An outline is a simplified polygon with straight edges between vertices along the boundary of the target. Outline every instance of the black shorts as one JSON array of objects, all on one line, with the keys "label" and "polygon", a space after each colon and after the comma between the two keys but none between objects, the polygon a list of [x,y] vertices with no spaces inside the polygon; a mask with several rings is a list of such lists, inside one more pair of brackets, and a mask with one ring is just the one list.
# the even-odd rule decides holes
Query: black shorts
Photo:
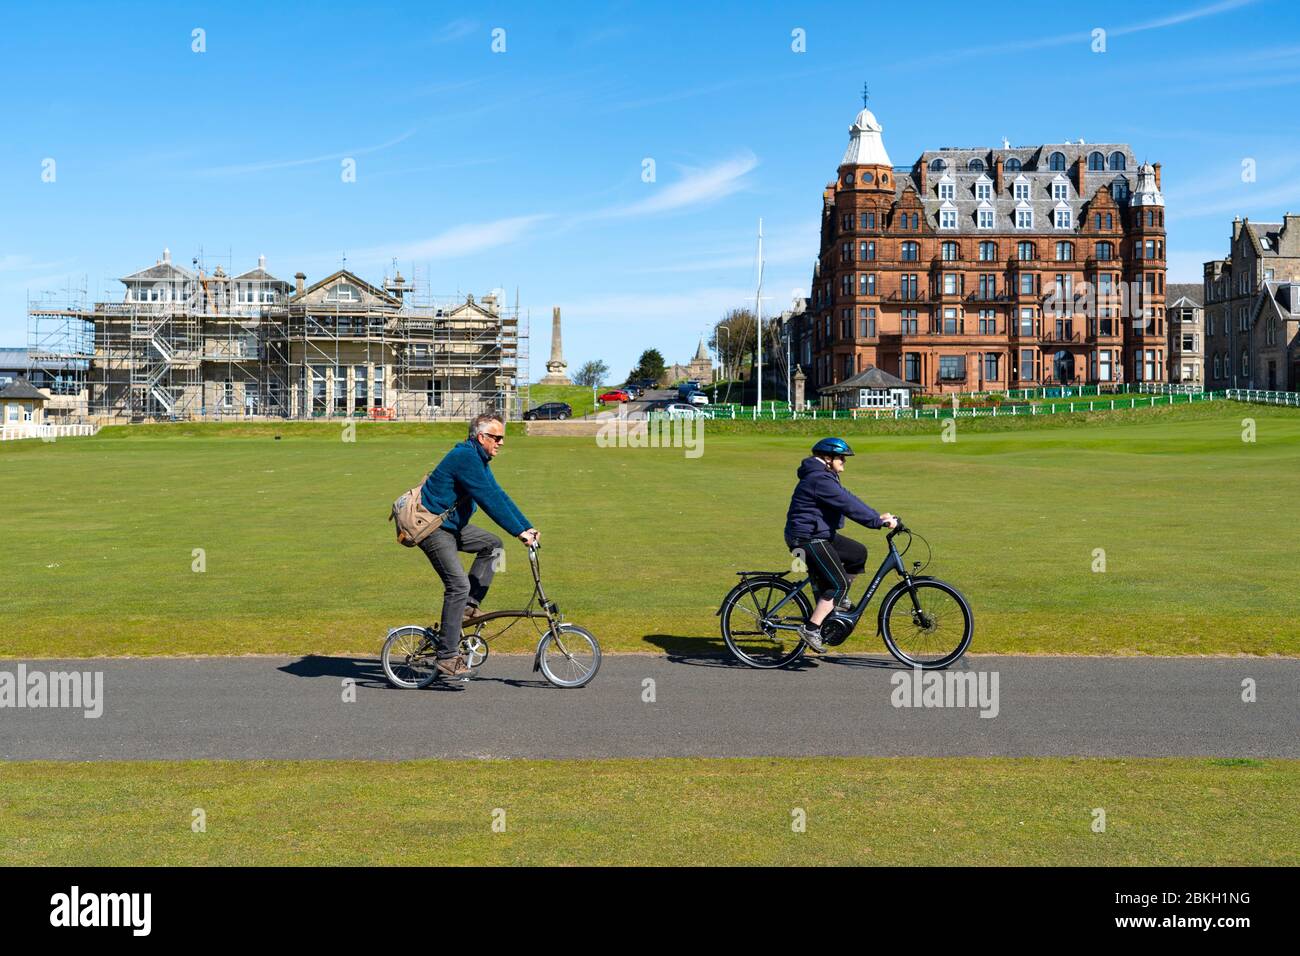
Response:
[{"label": "black shorts", "polygon": [[787,546],[794,550],[799,550],[807,567],[816,596],[820,599],[839,601],[848,594],[848,575],[857,575],[864,571],[867,554],[867,547],[856,540],[834,533],[830,539],[786,539]]}]

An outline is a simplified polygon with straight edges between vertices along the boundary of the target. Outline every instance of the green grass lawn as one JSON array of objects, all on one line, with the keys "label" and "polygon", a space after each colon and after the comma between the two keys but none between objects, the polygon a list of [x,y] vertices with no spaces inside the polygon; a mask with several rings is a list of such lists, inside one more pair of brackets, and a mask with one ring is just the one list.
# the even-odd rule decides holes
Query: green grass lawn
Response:
[{"label": "green grass lawn", "polygon": [[[1300,832],[1295,828],[1294,797],[1300,782],[1300,761],[865,758],[553,761],[53,763],[0,764],[0,865],[545,864],[1199,865],[1300,865]],[[192,830],[195,808],[204,811],[205,833]],[[1105,811],[1105,832],[1092,830],[1097,808]],[[797,812],[802,810],[805,828],[796,833]]]},{"label": "green grass lawn", "polygon": [[[398,547],[386,518],[393,497],[416,482],[463,433],[463,425],[361,423],[349,443],[337,423],[107,428],[97,438],[0,444],[0,577],[6,589],[0,612],[0,654],[25,657],[118,654],[377,653],[388,626],[435,619],[442,591],[423,554]],[[935,549],[930,571],[964,589],[976,612],[975,652],[1170,654],[1232,653],[1300,655],[1300,590],[1294,586],[1300,543],[1293,524],[1300,487],[1300,410],[1216,402],[1132,412],[957,422],[956,442],[944,442],[936,422],[836,422],[858,450],[845,477],[847,486],[877,508],[901,514]],[[789,567],[781,532],[796,467],[826,422],[706,423],[702,456],[688,459],[680,448],[600,448],[592,438],[526,438],[515,424],[494,470],[543,536],[542,560],[549,592],[571,619],[595,630],[607,651],[721,651],[715,610],[740,569]],[[514,541],[488,606],[520,604],[531,588],[524,549]],[[884,535],[855,527],[851,532],[870,545],[869,570],[881,559]],[[869,626],[841,650],[882,650]],[[1242,419],[1255,419],[1256,442],[1242,442]],[[194,548],[205,551],[206,571],[192,571]],[[1106,572],[1093,572],[1095,549],[1105,550]],[[500,650],[526,650],[523,639]]]}]

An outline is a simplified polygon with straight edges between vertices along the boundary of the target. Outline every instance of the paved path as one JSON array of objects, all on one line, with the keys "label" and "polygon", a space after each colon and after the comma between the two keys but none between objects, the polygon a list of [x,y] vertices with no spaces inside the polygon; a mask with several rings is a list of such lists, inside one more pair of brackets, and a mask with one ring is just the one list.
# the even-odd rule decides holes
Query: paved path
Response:
[{"label": "paved path", "polygon": [[[608,656],[592,685],[580,690],[556,690],[531,672],[531,657],[498,655],[473,680],[416,691],[390,689],[376,659],[315,657],[297,658],[128,659],[27,662],[27,669],[102,671],[104,712],[97,720],[67,709],[0,709],[0,758],[61,760],[235,758],[552,758],[668,756],[925,755],[1247,756],[1300,758],[1300,661],[1277,659],[1078,658],[968,656],[952,671],[997,678],[997,716],[984,719],[972,708],[899,708],[892,705],[895,675],[912,676],[887,660],[831,657],[791,671],[756,671],[736,665],[727,657]],[[1257,703],[1242,702],[1244,678],[1256,681]],[[355,702],[344,702],[344,679],[355,680]],[[18,661],[0,661],[0,672],[17,673]],[[654,702],[645,702],[647,680],[653,680]]]}]

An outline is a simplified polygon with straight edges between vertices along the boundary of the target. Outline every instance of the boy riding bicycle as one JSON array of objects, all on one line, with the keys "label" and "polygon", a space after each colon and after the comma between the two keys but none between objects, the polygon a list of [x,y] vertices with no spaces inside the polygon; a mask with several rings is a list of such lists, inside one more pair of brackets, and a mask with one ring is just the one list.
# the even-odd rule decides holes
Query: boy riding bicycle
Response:
[{"label": "boy riding bicycle", "polygon": [[858,541],[837,534],[847,518],[873,529],[897,527],[897,518],[889,513],[878,513],[843,487],[841,477],[847,457],[855,455],[848,443],[839,438],[825,438],[814,444],[811,457],[804,459],[797,472],[799,481],[792,495],[784,531],[787,548],[802,551],[818,601],[808,623],[800,626],[798,634],[815,652],[824,653],[820,624],[838,606],[848,608],[847,595],[853,578],[864,570],[868,549]]}]

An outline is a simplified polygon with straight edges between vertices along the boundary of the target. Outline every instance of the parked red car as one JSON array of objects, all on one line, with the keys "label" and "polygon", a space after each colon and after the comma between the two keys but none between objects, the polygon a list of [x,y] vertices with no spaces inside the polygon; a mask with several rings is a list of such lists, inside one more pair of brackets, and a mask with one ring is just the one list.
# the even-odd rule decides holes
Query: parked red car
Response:
[{"label": "parked red car", "polygon": [[621,389],[613,389],[599,396],[600,403],[617,402],[621,403],[629,401],[631,397],[628,392]]}]

